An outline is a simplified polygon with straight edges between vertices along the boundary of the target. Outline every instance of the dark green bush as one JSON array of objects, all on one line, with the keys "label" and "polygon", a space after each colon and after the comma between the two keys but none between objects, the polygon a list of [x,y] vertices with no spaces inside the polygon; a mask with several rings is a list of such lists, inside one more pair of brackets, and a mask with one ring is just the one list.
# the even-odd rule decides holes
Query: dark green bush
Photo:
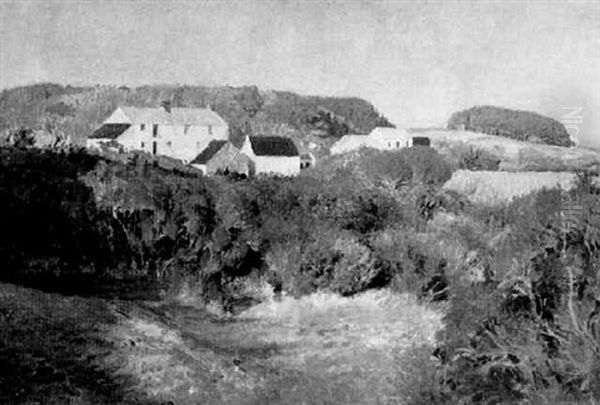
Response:
[{"label": "dark green bush", "polygon": [[469,285],[450,278],[450,304],[445,320],[445,329],[440,335],[441,343],[437,351],[445,377],[439,386],[430,390],[448,395],[448,402],[483,403],[587,403],[598,398],[598,391],[590,385],[598,380],[597,364],[600,358],[600,341],[590,328],[597,307],[599,278],[597,272],[589,269],[600,264],[597,224],[592,213],[597,200],[589,198],[589,189],[581,187],[570,194],[581,206],[581,214],[586,220],[566,223],[559,215],[561,196],[557,191],[545,191],[516,200],[503,210],[489,213],[497,217],[487,225],[515,236],[502,238],[490,251],[492,278]]},{"label": "dark green bush", "polygon": [[448,122],[448,129],[455,129],[463,128],[468,130],[513,138],[518,140],[542,142],[553,145],[566,146],[574,146],[563,124],[553,119],[532,112],[512,110],[504,108],[491,106],[477,106],[470,109],[453,113]]},{"label": "dark green bush", "polygon": [[462,169],[478,171],[477,170],[495,171],[499,169],[501,160],[492,154],[482,149],[475,148],[471,146],[460,152],[458,159],[458,167]]}]

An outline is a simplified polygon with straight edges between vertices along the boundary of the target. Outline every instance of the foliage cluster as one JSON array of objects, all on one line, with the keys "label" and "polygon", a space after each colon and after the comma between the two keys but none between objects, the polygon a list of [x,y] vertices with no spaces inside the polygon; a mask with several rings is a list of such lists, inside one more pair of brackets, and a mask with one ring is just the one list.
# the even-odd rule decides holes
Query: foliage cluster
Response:
[{"label": "foliage cluster", "polygon": [[0,131],[14,130],[21,127],[70,134],[73,142],[80,143],[118,106],[126,104],[143,107],[156,107],[166,100],[170,100],[173,107],[211,107],[229,123],[233,142],[239,143],[243,137],[255,131],[258,136],[264,133],[279,134],[284,126],[290,133],[285,135],[301,139],[313,132],[320,137],[338,137],[350,132],[367,133],[377,126],[391,126],[387,119],[378,113],[370,103],[358,98],[343,98],[302,96],[291,93],[271,91],[263,92],[254,86],[238,87],[164,86],[146,86],[135,88],[108,86],[80,87],[65,86],[48,83],[3,90],[0,94]]},{"label": "foliage cluster", "polygon": [[346,295],[386,285],[418,294],[422,299],[445,302],[446,318],[435,354],[437,362],[427,361],[414,375],[419,387],[408,387],[416,403],[539,403],[589,401],[600,397],[600,228],[599,191],[589,177],[581,177],[579,186],[567,195],[551,189],[517,199],[503,207],[481,207],[468,204],[460,196],[440,189],[453,168],[430,148],[414,148],[394,153],[368,151],[309,170],[295,178],[258,178],[247,180],[216,176],[210,179],[159,164],[147,155],[136,155],[123,163],[77,150],[57,152],[3,147],[0,151],[0,247],[2,279],[58,289],[96,287],[101,280],[143,280],[177,289],[183,281],[194,286],[205,299],[219,299],[227,306],[233,305],[232,293],[241,278],[256,276],[267,280],[276,290],[298,295],[325,288]]},{"label": "foliage cluster", "polygon": [[[206,297],[227,300],[229,286],[237,278],[253,273],[265,274],[277,288],[297,295],[326,288],[346,295],[388,283],[402,267],[392,265],[377,254],[372,242],[388,227],[422,225],[433,212],[447,203],[448,195],[438,190],[440,184],[450,173],[438,154],[427,148],[394,155],[382,167],[373,163],[386,154],[373,155],[365,165],[373,179],[384,174],[400,186],[392,190],[356,183],[343,168],[322,179],[314,172],[294,178],[260,178],[244,180],[219,176],[210,178],[140,153],[125,156],[105,154],[91,155],[81,150],[59,151],[4,147],[0,183],[3,189],[0,245],[5,263],[2,278],[28,283],[73,287],[93,286],[100,280],[145,280],[170,284],[192,279],[197,281]],[[398,205],[400,191],[406,201]]]},{"label": "foliage cluster", "polygon": [[[546,190],[516,200],[504,207],[494,208],[470,207],[466,211],[473,221],[467,228],[468,232],[450,231],[452,238],[478,255],[470,255],[453,271],[445,271],[448,288],[448,307],[444,328],[439,337],[440,343],[434,354],[438,359],[437,374],[432,377],[432,366],[422,372],[430,378],[427,391],[421,394],[432,403],[585,403],[592,403],[600,397],[600,331],[598,327],[600,320],[600,229],[599,192],[588,178],[583,177],[579,187],[566,196],[555,190]],[[478,257],[483,270],[480,278],[464,278],[473,266],[471,257]]]},{"label": "foliage cluster", "polygon": [[524,141],[539,142],[561,146],[574,146],[563,124],[555,120],[532,112],[512,110],[504,108],[491,106],[477,106],[472,108],[454,113],[450,118],[447,125],[449,129],[458,129],[463,128],[467,130],[502,136]]}]

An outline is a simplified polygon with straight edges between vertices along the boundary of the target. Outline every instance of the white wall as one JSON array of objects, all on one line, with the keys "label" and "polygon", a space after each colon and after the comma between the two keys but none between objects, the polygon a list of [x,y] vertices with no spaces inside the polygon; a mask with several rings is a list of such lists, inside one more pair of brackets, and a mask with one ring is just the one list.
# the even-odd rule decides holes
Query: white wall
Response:
[{"label": "white wall", "polygon": [[241,152],[250,158],[254,162],[255,168],[255,174],[277,174],[287,176],[292,176],[297,175],[300,171],[300,156],[257,156],[252,149],[249,138],[247,136],[241,148]]},{"label": "white wall", "polygon": [[86,142],[86,147],[90,149],[101,149],[101,144],[104,143],[111,141],[108,139],[100,139],[94,138],[96,139],[87,139]]},{"label": "white wall", "polygon": [[402,148],[411,146],[411,138],[407,138],[396,136],[378,136],[377,138],[373,137],[369,137],[369,140],[366,145],[380,150],[394,150]]},{"label": "white wall", "polygon": [[208,126],[189,126],[186,132],[184,125],[158,125],[157,137],[153,137],[153,124],[147,123],[142,131],[140,124],[134,124],[117,139],[118,142],[124,145],[127,150],[141,150],[149,153],[153,153],[153,143],[157,142],[157,154],[164,155],[183,160],[185,162],[192,160],[205,149],[208,144],[213,140],[228,140],[228,127],[212,127],[212,134],[210,134]]},{"label": "white wall", "polygon": [[191,164],[191,166],[192,166],[201,171],[202,171],[202,173],[206,175],[207,173],[207,168],[205,164]]},{"label": "white wall", "polygon": [[266,173],[267,174],[278,174],[286,176],[292,176],[297,175],[300,171],[300,156],[295,156],[256,156],[253,158],[255,165],[256,174]]}]

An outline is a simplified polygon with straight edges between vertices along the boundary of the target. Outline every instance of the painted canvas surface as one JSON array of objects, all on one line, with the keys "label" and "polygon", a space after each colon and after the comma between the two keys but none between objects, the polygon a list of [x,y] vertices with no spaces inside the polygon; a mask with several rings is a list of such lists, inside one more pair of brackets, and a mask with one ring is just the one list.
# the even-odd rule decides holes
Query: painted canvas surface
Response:
[{"label": "painted canvas surface", "polygon": [[458,404],[560,404],[591,405],[600,403],[600,1],[566,1],[192,0],[0,0],[0,404],[142,404],[146,405],[249,404]]}]

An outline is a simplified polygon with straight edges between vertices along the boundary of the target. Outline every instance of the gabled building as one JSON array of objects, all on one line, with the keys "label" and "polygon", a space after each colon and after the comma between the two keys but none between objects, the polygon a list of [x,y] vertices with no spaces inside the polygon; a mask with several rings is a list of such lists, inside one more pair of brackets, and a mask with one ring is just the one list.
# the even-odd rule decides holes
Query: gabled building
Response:
[{"label": "gabled building", "polygon": [[359,149],[363,147],[381,150],[393,150],[412,146],[412,137],[406,130],[386,127],[376,127],[369,135],[345,135],[332,145],[330,151],[332,155],[348,152]]},{"label": "gabled building", "polygon": [[343,136],[336,142],[331,146],[330,151],[332,155],[344,153],[359,149],[363,147],[367,147],[368,135],[354,134],[349,134]]},{"label": "gabled building", "polygon": [[200,170],[206,175],[221,174],[235,174],[243,175],[247,177],[251,175],[253,164],[249,157],[244,154],[230,142],[221,140],[215,140],[210,142],[206,148],[194,159],[189,163],[194,167]]},{"label": "gabled building", "polygon": [[289,138],[274,136],[247,136],[240,151],[253,160],[255,174],[271,174],[287,176],[292,176],[297,175],[300,171],[300,155],[293,141]]},{"label": "gabled building", "polygon": [[188,162],[198,156],[208,145],[213,140],[228,140],[228,124],[215,112],[209,108],[171,108],[170,103],[165,102],[161,108],[145,108],[125,106],[117,108],[87,140],[87,147],[92,148],[99,148],[104,144],[117,143],[123,146],[125,151],[139,150],[156,155],[164,155]]},{"label": "gabled building", "polygon": [[401,129],[388,127],[375,127],[368,136],[369,140],[369,146],[381,150],[392,150],[412,146],[412,137],[405,129]]}]

